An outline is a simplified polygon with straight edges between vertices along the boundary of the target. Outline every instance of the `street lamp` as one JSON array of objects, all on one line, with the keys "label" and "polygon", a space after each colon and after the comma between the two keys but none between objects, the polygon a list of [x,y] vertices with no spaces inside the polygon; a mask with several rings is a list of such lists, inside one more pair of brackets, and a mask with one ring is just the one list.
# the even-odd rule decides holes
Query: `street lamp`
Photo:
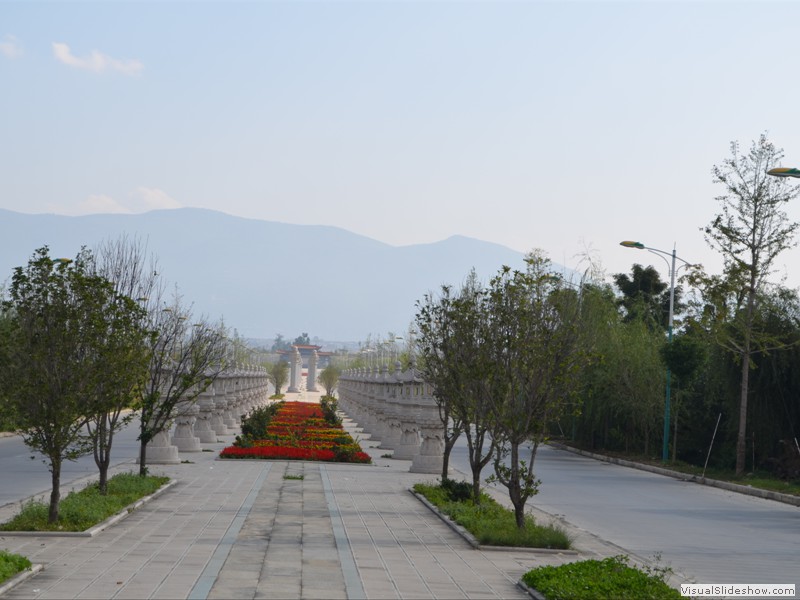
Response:
[{"label": "street lamp", "polygon": [[[667,262],[670,272],[670,292],[668,326],[668,343],[672,342],[674,305],[674,298],[676,267],[675,268],[676,259],[685,263],[680,267],[687,267],[696,266],[681,258],[676,256],[676,251],[674,246],[672,253],[646,246],[640,242],[628,241],[623,241],[619,244],[627,248],[644,249],[650,252],[658,255]],[[671,373],[668,365],[666,375],[666,389],[663,444],[662,449],[662,462],[668,462],[668,452],[670,427],[670,411],[671,395],[670,391],[671,383]],[[666,256],[671,256],[671,262],[667,261]]]},{"label": "street lamp", "polygon": [[789,177],[800,178],[800,169],[794,168],[774,168],[767,171],[768,175],[779,177]]}]

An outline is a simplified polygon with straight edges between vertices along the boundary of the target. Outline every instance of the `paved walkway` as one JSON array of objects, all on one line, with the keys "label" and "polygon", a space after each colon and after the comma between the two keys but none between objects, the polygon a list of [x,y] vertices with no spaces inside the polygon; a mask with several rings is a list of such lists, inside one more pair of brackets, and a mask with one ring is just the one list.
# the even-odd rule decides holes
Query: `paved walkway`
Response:
[{"label": "paved walkway", "polygon": [[563,563],[583,558],[616,554],[619,550],[584,532],[574,532],[581,555],[474,549],[407,491],[416,482],[436,479],[435,475],[409,474],[410,461],[386,459],[366,435],[361,443],[374,459],[374,466],[280,461],[218,461],[215,456],[226,443],[205,446],[215,451],[181,455],[188,463],[151,468],[178,480],[177,485],[154,501],[133,512],[126,519],[91,538],[0,536],[0,548],[27,556],[32,562],[44,564],[43,570],[6,594],[8,598],[527,598],[515,584],[523,573],[536,566]]}]

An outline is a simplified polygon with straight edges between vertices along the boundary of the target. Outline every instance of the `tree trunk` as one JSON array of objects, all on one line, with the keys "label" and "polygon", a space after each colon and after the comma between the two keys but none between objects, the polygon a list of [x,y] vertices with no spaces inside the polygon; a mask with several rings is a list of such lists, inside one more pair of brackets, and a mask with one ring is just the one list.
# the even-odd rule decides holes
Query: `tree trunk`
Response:
[{"label": "tree trunk", "polygon": [[60,460],[53,460],[51,463],[51,478],[52,486],[48,516],[48,522],[52,524],[58,522],[59,513],[60,491],[60,480],[61,464]]},{"label": "tree trunk", "polygon": [[147,443],[143,439],[140,443],[139,464],[139,476],[143,477],[147,476],[146,457],[146,449]]},{"label": "tree trunk", "polygon": [[451,452],[454,445],[458,438],[459,437],[455,436],[445,440],[443,457],[442,470],[442,480],[448,479],[449,469],[449,461]]},{"label": "tree trunk", "polygon": [[108,415],[104,415],[102,418],[98,419],[97,424],[96,436],[94,446],[94,459],[99,472],[98,488],[101,495],[107,495],[108,488],[107,484],[108,478],[108,471],[110,464],[110,456],[114,430],[113,425],[107,422]]},{"label": "tree trunk", "polygon": [[737,437],[736,456],[736,475],[740,476],[744,473],[746,462],[746,433],[747,417],[748,395],[749,380],[750,360],[750,352],[746,351],[741,358],[742,365],[740,395],[739,412],[739,425]]},{"label": "tree trunk", "polygon": [[523,529],[525,524],[524,511],[525,499],[523,498],[520,481],[519,464],[519,445],[516,441],[511,443],[511,469],[509,481],[509,495],[514,509],[516,525],[519,529]]},{"label": "tree trunk", "polygon": [[746,458],[746,435],[749,377],[751,357],[751,335],[753,324],[753,318],[755,302],[755,276],[751,274],[750,288],[748,294],[748,301],[744,334],[741,357],[742,366],[739,411],[739,425],[736,450],[736,475],[740,476],[745,472]]}]

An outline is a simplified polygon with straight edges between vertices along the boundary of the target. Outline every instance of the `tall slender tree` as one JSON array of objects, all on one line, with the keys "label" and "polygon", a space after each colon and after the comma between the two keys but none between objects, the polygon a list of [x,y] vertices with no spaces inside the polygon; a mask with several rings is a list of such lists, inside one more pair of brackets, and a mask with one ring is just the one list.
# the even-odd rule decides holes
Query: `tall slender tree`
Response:
[{"label": "tall slender tree", "polygon": [[99,490],[104,495],[107,491],[108,472],[115,434],[136,417],[131,409],[136,406],[137,392],[145,380],[150,359],[148,339],[154,333],[148,330],[148,313],[157,310],[155,303],[150,303],[149,298],[160,296],[163,286],[156,259],[148,253],[146,244],[137,238],[124,235],[118,238],[104,240],[95,248],[92,266],[94,272],[111,283],[117,295],[124,300],[126,311],[120,311],[121,303],[106,309],[112,328],[108,342],[116,347],[108,356],[108,360],[115,362],[107,369],[109,376],[101,379],[87,403],[89,410],[87,429],[92,445],[92,453],[99,472]]},{"label": "tall slender tree", "polygon": [[745,469],[747,416],[748,412],[749,378],[753,354],[769,343],[759,333],[756,323],[757,303],[772,273],[775,260],[781,252],[795,245],[795,234],[799,224],[790,220],[784,207],[800,193],[800,189],[785,180],[769,176],[767,171],[779,165],[783,157],[783,150],[776,148],[763,133],[750,147],[746,154],[741,152],[738,142],[730,143],[731,156],[712,168],[713,181],[724,187],[724,193],[716,198],[722,210],[704,230],[706,239],[710,246],[720,252],[724,261],[724,278],[721,282],[729,297],[733,292],[736,302],[725,328],[717,328],[719,342],[736,355],[741,367],[739,394],[739,422],[736,447],[736,474],[742,474]]}]

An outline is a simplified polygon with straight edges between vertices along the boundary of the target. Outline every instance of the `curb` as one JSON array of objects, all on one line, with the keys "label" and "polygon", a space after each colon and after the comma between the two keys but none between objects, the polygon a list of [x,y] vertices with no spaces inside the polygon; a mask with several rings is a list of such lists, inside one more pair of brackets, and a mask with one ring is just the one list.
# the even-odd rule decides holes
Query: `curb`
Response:
[{"label": "curb", "polygon": [[535,600],[546,600],[548,599],[537,590],[528,586],[520,579],[517,583],[517,586],[525,592],[531,597]]},{"label": "curb", "polygon": [[19,573],[0,586],[0,596],[3,596],[7,592],[36,574],[44,568],[42,564],[34,564],[28,569]]},{"label": "curb", "polygon": [[[119,512],[94,526],[84,531],[75,532],[67,531],[62,532],[56,531],[0,531],[0,538],[5,537],[75,537],[80,538],[93,537],[109,527],[125,519],[129,514],[143,505],[153,500],[177,484],[178,480],[173,479],[162,486],[152,494],[144,497],[129,505],[124,508]],[[2,595],[2,588],[0,588],[0,595]]]},{"label": "curb", "polygon": [[479,541],[470,532],[443,513],[422,495],[416,492],[412,489],[407,490],[419,500],[455,532],[460,535],[463,539],[475,549],[484,551],[517,552],[533,553],[538,554],[557,554],[578,556],[580,553],[574,550],[545,548],[536,548],[509,546],[481,545]]},{"label": "curb", "polygon": [[701,477],[664,468],[599,454],[575,448],[556,442],[548,442],[549,445],[557,449],[570,452],[597,460],[649,472],[660,475],[672,477],[680,480],[718,488],[742,494],[771,500],[800,507],[800,496],[796,496],[773,491],[756,488],[749,486]]}]

